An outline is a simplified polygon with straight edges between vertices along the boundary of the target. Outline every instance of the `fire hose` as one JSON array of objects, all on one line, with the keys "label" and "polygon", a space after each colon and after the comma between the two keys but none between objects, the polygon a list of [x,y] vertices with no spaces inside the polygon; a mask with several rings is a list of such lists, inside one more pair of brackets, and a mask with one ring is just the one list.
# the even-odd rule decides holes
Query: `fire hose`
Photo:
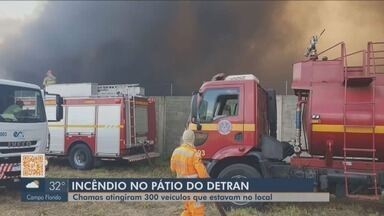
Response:
[{"label": "fire hose", "polygon": [[142,147],[145,154],[147,160],[151,167],[153,167],[153,164],[151,159],[146,148],[146,147],[149,143],[147,141],[143,141],[145,142],[142,142]]}]

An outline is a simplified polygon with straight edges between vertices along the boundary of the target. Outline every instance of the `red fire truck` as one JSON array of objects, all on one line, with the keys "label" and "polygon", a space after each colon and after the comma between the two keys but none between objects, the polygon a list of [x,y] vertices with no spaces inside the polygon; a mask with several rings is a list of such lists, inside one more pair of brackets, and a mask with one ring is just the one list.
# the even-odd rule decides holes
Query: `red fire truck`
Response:
[{"label": "red fire truck", "polygon": [[[50,136],[51,142],[47,154],[51,156],[67,156],[72,167],[80,170],[92,168],[95,163],[96,159],[121,160],[136,161],[151,158],[158,157],[159,153],[155,152],[156,132],[155,103],[153,99],[134,94],[131,90],[133,86],[125,85],[96,86],[93,84],[57,84],[52,86],[48,86],[52,92],[59,93],[64,96],[64,117],[62,121],[49,124]],[[46,110],[48,116],[55,112],[53,104],[50,100],[46,100]],[[81,96],[72,96],[76,94]]]},{"label": "red fire truck", "polygon": [[[366,50],[347,54],[344,43],[340,43],[318,54],[315,50],[310,50],[309,59],[293,64],[293,80],[292,87],[298,98],[296,116],[296,139],[294,144],[276,140],[276,103],[274,91],[263,89],[255,76],[251,75],[228,76],[222,79],[205,82],[198,91],[193,94],[189,128],[195,131],[197,147],[203,156],[211,177],[243,178],[248,177],[261,178],[278,177],[285,178],[289,177],[314,178],[316,183],[316,189],[354,197],[378,199],[384,184],[384,108],[384,72],[384,64],[379,61],[384,59],[378,55],[384,53],[384,49],[378,49],[382,42],[374,43],[370,42]],[[337,46],[341,47],[341,55],[333,60],[323,57],[320,61],[318,56]],[[362,53],[362,63],[351,67],[346,60],[352,55],[357,55]],[[303,133],[305,142],[301,143]]]}]

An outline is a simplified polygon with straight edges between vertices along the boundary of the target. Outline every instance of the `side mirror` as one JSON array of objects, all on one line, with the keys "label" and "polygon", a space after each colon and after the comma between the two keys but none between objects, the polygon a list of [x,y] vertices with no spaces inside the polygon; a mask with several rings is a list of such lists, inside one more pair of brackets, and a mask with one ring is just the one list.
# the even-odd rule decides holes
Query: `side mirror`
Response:
[{"label": "side mirror", "polygon": [[56,95],[56,121],[61,121],[63,118],[63,106],[62,106],[64,102],[63,97],[59,96],[61,95]]},{"label": "side mirror", "polygon": [[200,123],[199,107],[199,103],[198,98],[200,95],[201,94],[197,91],[194,91],[192,94],[191,106],[191,110],[190,121],[193,123],[197,124],[197,129],[198,131],[202,129],[202,127]]},{"label": "side mirror", "polygon": [[61,105],[59,106],[63,105],[64,102],[63,97],[59,96],[61,95],[56,95],[56,105]]},{"label": "side mirror", "polygon": [[58,105],[57,103],[56,108],[56,121],[61,121],[63,118],[63,107],[62,105]]},{"label": "side mirror", "polygon": [[[54,108],[49,108],[50,110],[51,111],[47,113],[51,113],[49,119],[48,117],[48,122],[57,122],[62,120],[63,118],[64,111],[63,110],[64,98],[57,94],[52,94],[45,92],[46,97],[47,96],[55,96],[55,103],[56,107]],[[54,99],[52,97],[50,98]],[[54,111],[55,113],[52,112]],[[47,107],[46,109],[48,109]]]},{"label": "side mirror", "polygon": [[198,115],[197,101],[197,97],[198,93],[197,95],[194,91],[192,96],[191,103],[191,117],[190,115],[192,123],[195,123],[197,119]]}]

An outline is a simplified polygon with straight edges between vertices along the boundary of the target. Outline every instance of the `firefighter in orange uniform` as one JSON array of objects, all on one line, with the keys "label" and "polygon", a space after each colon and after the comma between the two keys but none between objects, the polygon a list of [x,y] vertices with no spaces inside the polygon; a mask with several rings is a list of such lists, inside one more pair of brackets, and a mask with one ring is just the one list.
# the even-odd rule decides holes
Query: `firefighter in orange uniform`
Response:
[{"label": "firefighter in orange uniform", "polygon": [[[201,156],[196,149],[194,145],[195,136],[193,130],[185,130],[182,137],[182,142],[180,146],[175,149],[172,155],[171,160],[171,168],[172,172],[176,172],[178,178],[208,178],[209,176],[205,167],[201,160]],[[191,201],[185,201],[184,204],[184,210],[180,216],[203,216],[205,211],[204,204],[199,202]]]}]

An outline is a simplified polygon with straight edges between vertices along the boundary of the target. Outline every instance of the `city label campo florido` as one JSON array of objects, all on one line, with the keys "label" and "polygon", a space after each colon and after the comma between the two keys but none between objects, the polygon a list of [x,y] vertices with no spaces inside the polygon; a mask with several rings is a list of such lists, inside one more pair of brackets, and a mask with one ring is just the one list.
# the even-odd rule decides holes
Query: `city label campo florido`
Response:
[{"label": "city label campo florido", "polygon": [[248,191],[250,187],[249,182],[245,181],[238,182],[224,181],[217,181],[213,182],[207,181],[189,181],[185,182],[175,181],[166,181],[164,180],[148,182],[142,182],[134,181],[130,182],[120,181],[101,181],[93,180],[91,181],[77,181],[71,182],[71,191],[134,191],[208,191],[235,191],[239,192],[244,191]]}]

